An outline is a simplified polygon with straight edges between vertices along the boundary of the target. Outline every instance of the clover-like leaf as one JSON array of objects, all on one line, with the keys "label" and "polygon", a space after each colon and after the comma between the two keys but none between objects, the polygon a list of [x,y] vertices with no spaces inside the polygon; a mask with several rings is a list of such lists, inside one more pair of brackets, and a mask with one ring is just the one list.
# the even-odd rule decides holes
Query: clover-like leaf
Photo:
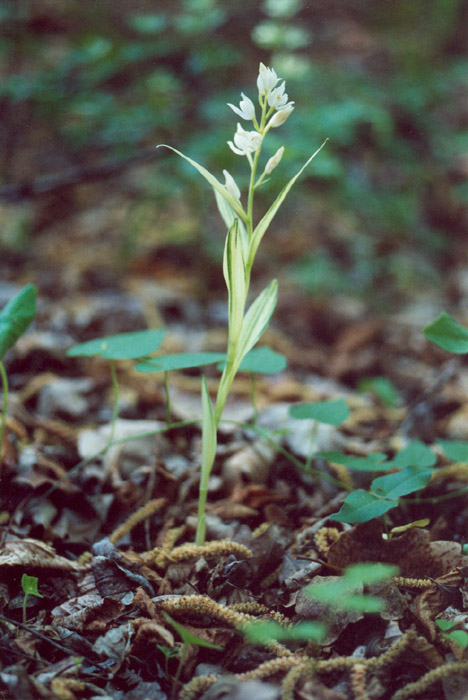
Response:
[{"label": "clover-like leaf", "polygon": [[348,407],[343,399],[296,404],[290,407],[289,412],[290,416],[297,419],[313,419],[326,424],[337,426],[344,422],[349,417],[350,413]]},{"label": "clover-like leaf", "polygon": [[424,328],[423,333],[428,339],[446,351],[457,354],[464,354],[468,353],[468,329],[461,325],[450,316],[444,312],[432,323]]},{"label": "clover-like leaf", "polygon": [[387,498],[382,498],[361,489],[359,489],[349,494],[345,499],[340,509],[337,513],[331,515],[330,519],[351,524],[357,524],[366,522],[382,515],[389,510],[398,506],[398,501]]},{"label": "clover-like leaf", "polygon": [[156,351],[162,343],[165,333],[165,329],[156,329],[117,334],[94,339],[74,346],[67,351],[67,356],[72,357],[82,356],[89,357],[100,357],[110,360],[125,360],[142,358]]},{"label": "clover-like leaf", "polygon": [[161,356],[142,361],[135,365],[135,370],[144,373],[150,373],[171,371],[189,369],[217,363],[226,359],[226,353],[203,352],[201,353],[178,353]]}]

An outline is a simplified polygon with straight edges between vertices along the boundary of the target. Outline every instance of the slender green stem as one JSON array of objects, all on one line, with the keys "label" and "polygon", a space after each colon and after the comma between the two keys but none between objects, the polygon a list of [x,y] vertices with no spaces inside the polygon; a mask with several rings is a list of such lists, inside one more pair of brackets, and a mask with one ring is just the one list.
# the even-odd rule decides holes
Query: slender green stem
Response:
[{"label": "slender green stem", "polygon": [[4,365],[2,361],[0,361],[0,372],[2,384],[3,397],[2,414],[0,422],[0,466],[2,461],[3,447],[3,441],[5,430],[6,420],[6,416],[8,408],[8,403],[9,391],[8,380],[6,372]]},{"label": "slender green stem", "polygon": [[256,380],[254,372],[249,372],[250,386],[250,395],[254,413],[253,414],[253,420],[254,426],[258,421],[258,408],[256,398]]},{"label": "slender green stem", "polygon": [[118,418],[119,406],[119,388],[118,381],[115,364],[114,360],[110,360],[110,368],[112,381],[113,393],[113,411],[111,423],[111,428],[109,437],[108,442],[105,449],[108,449],[112,443],[114,439],[116,426],[116,422]]}]

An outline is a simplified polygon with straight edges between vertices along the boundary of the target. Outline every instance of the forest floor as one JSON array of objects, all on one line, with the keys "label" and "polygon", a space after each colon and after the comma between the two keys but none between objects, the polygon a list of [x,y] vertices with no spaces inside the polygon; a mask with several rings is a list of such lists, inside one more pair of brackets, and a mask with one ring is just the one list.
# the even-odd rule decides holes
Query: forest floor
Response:
[{"label": "forest floor", "polygon": [[[437,315],[430,299],[412,299],[401,312],[390,317],[369,312],[363,303],[348,299],[313,300],[280,276],[280,297],[273,323],[260,342],[285,355],[288,367],[277,375],[257,377],[255,409],[248,376],[240,374],[225,413],[209,493],[206,548],[194,547],[200,461],[200,371],[170,374],[172,427],[167,428],[164,376],[136,374],[130,362],[117,362],[119,411],[114,444],[103,453],[113,412],[110,366],[103,360],[66,357],[68,347],[91,338],[150,327],[168,328],[163,352],[223,351],[226,338],[221,270],[207,274],[195,248],[165,247],[152,256],[143,250],[123,272],[114,262],[122,203],[108,186],[106,197],[51,224],[51,206],[57,218],[57,200],[34,203],[38,233],[24,251],[1,255],[1,307],[26,281],[38,284],[37,320],[6,357],[11,392],[1,469],[0,557],[1,647],[0,697],[20,700],[100,698],[135,700],[195,699],[268,700],[405,700],[460,700],[467,697],[468,662],[463,646],[445,637],[435,623],[437,617],[453,620],[460,631],[467,627],[468,563],[462,549],[468,530],[467,466],[447,460],[437,439],[468,441],[468,375],[466,364],[429,344],[421,329]],[[368,487],[372,475],[312,456],[309,452],[341,451],[359,458],[377,452],[393,457],[412,440],[424,442],[437,455],[437,470],[426,487],[381,518],[354,525],[329,520],[351,489]],[[384,561],[399,567],[399,576],[367,589],[385,601],[381,612],[367,613],[324,606],[303,592],[312,581],[334,582],[351,563]],[[273,620],[284,627],[303,620],[327,620],[328,632],[322,642],[296,641],[253,644],[241,630],[252,619]],[[351,416],[338,427],[293,419],[287,411],[291,404],[344,398]],[[361,379],[384,376],[398,392],[394,397],[359,390]],[[21,581],[23,574],[37,578],[40,597],[29,594],[25,604]],[[184,643],[173,621],[202,641]],[[214,398],[217,372],[207,368],[208,386]],[[91,188],[82,184],[73,196],[87,198]],[[260,290],[269,279],[261,274],[253,283]],[[205,276],[217,280],[207,292]],[[144,438],[122,441],[143,432]]]}]

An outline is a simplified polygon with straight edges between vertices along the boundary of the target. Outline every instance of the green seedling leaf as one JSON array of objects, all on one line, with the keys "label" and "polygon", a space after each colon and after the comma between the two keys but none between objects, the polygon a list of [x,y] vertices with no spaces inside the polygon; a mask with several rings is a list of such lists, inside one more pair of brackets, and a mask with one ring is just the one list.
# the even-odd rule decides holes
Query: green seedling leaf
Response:
[{"label": "green seedling leaf", "polygon": [[454,627],[458,624],[456,620],[455,620],[436,619],[435,622],[439,628],[443,631],[447,631]]},{"label": "green seedling leaf", "polygon": [[442,313],[433,323],[424,328],[423,332],[428,339],[446,351],[458,354],[464,354],[468,353],[468,329],[462,326],[446,313]]},{"label": "green seedling leaf", "polygon": [[398,567],[390,564],[369,562],[350,565],[346,570],[344,574],[346,580],[352,585],[369,585],[379,583],[397,575],[399,571]]},{"label": "green seedling leaf", "polygon": [[398,501],[379,497],[362,489],[358,489],[347,496],[344,501],[340,510],[336,513],[331,515],[330,519],[351,524],[357,524],[369,521],[374,518],[379,517],[391,509],[398,506]]},{"label": "green seedling leaf", "polygon": [[344,400],[340,399],[335,400],[297,404],[290,407],[289,412],[290,416],[297,419],[313,419],[326,424],[337,426],[344,422],[348,418],[350,414],[349,410]]},{"label": "green seedling leaf", "polygon": [[22,589],[26,597],[28,595],[33,595],[38,597],[43,598],[44,596],[38,592],[38,577],[30,576],[24,573],[21,579],[21,583]]},{"label": "green seedling leaf", "polygon": [[231,336],[236,338],[240,335],[243,320],[247,288],[245,272],[245,265],[241,235],[239,230],[238,219],[236,219],[229,230],[226,240],[224,251],[223,264],[223,271],[226,284],[228,291],[229,327]]},{"label": "green seedling leaf", "polygon": [[142,358],[156,351],[162,343],[165,332],[164,328],[154,330],[145,330],[134,332],[118,334],[113,335],[96,339],[80,344],[74,346],[67,351],[67,356],[72,357],[82,356],[89,357],[97,356],[110,360],[125,360]]},{"label": "green seedling leaf", "polygon": [[239,364],[258,341],[268,325],[277,303],[277,292],[278,286],[276,280],[272,280],[269,285],[265,288],[251,305],[244,318],[242,329],[239,341],[238,360]]},{"label": "green seedling leaf", "polygon": [[358,387],[358,391],[365,392],[372,392],[385,406],[392,407],[396,407],[400,401],[400,395],[397,389],[389,379],[385,377],[370,377],[359,380]]},{"label": "green seedling leaf", "polygon": [[327,632],[327,628],[325,624],[318,622],[301,622],[291,627],[284,627],[273,621],[261,621],[248,623],[242,628],[243,632],[252,643],[267,645],[273,640],[280,641],[304,641],[321,642],[325,637]]},{"label": "green seedling leaf", "polygon": [[385,602],[380,598],[376,596],[365,594],[349,594],[341,597],[339,608],[354,612],[371,613],[376,613],[382,611],[385,606]]},{"label": "green seedling leaf", "polygon": [[414,492],[420,490],[426,486],[429,481],[434,470],[419,466],[417,467],[408,467],[402,471],[376,478],[372,483],[372,491],[379,496],[382,496],[389,499],[397,499]]},{"label": "green seedling leaf", "polygon": [[359,457],[351,455],[347,455],[343,453],[334,451],[316,453],[316,456],[325,459],[330,462],[340,464],[352,469],[363,471],[378,472],[385,471],[391,467],[385,461],[387,456],[383,453],[371,453],[365,457]]},{"label": "green seedling leaf", "polygon": [[180,353],[152,358],[139,363],[135,365],[135,371],[146,373],[162,372],[189,369],[214,364],[226,358],[226,353],[203,352],[205,353]]},{"label": "green seedling leaf", "polygon": [[[245,356],[240,365],[238,371],[242,371],[254,373],[267,374],[274,374],[282,371],[286,368],[287,364],[285,356],[277,352],[266,346],[262,346],[252,350]],[[220,363],[217,368],[223,371],[225,363]]]},{"label": "green seedling leaf", "polygon": [[462,441],[452,441],[439,439],[437,442],[440,446],[445,455],[451,460],[455,462],[468,462],[468,442]]},{"label": "green seedling leaf", "polygon": [[252,236],[250,252],[250,259],[252,262],[255,257],[257,250],[264,235],[269,228],[270,224],[292,187],[305,169],[325,145],[326,140],[307,161],[298,172],[287,184],[281,191],[264,216],[257,225],[253,232]]},{"label": "green seedling leaf", "polygon": [[175,148],[165,144],[160,144],[158,148],[163,147],[168,148],[190,163],[205,179],[211,186],[215,192],[217,192],[232,208],[241,218],[244,222],[247,219],[246,215],[239,201],[232,196],[227,190],[224,185],[217,180],[209,171],[192,159],[186,156]]},{"label": "green seedling leaf", "polygon": [[411,441],[405,448],[401,450],[389,464],[390,466],[394,466],[400,469],[403,469],[410,466],[427,467],[431,467],[436,463],[437,459],[433,451],[425,444],[419,441]]},{"label": "green seedling leaf", "polygon": [[214,644],[206,641],[197,636],[187,629],[182,625],[171,618],[168,614],[163,611],[163,616],[172,627],[177,631],[181,638],[184,644],[197,646],[204,647],[221,651],[223,650],[223,647]]},{"label": "green seedling leaf", "polygon": [[28,284],[14,297],[5,306],[0,313],[0,362],[8,350],[14,345],[17,340],[26,330],[36,315],[36,288],[33,284]]}]

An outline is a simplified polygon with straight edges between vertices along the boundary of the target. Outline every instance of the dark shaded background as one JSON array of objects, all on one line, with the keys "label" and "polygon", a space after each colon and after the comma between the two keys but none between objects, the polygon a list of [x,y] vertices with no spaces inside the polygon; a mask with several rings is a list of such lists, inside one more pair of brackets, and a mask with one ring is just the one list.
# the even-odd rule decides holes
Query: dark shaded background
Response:
[{"label": "dark shaded background", "polygon": [[[254,98],[259,60],[273,66],[287,82],[287,91],[297,108],[286,124],[270,135],[268,157],[283,143],[287,149],[280,167],[259,197],[259,215],[284,183],[326,138],[330,139],[288,199],[260,250],[256,275],[281,275],[298,288],[323,299],[354,299],[372,309],[386,312],[404,308],[421,295],[434,306],[464,304],[468,286],[466,278],[468,199],[468,0],[340,0],[267,0],[258,3],[234,0],[137,1],[16,0],[0,6],[0,205],[3,223],[0,232],[1,277],[7,282],[36,281],[44,293],[57,294],[120,284],[130,274],[152,275],[166,283],[178,275],[197,278],[199,294],[224,294],[220,263],[224,234],[210,190],[194,171],[175,156],[154,148],[157,143],[170,143],[218,174],[226,167],[243,186],[248,182],[246,164],[226,147],[237,121],[225,102],[238,102],[240,90]],[[56,266],[71,266],[65,290],[53,274]]]}]

